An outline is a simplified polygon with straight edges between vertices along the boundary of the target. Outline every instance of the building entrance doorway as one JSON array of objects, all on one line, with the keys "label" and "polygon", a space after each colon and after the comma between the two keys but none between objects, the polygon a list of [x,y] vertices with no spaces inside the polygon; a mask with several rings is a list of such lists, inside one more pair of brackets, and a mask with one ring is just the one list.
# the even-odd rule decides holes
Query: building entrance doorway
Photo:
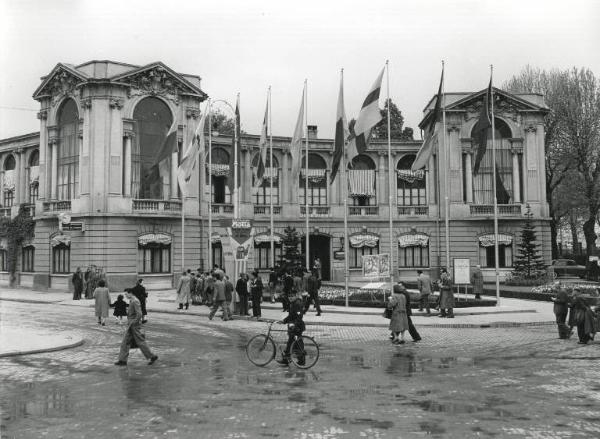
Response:
[{"label": "building entrance doorway", "polygon": [[[321,268],[322,280],[329,281],[331,274],[331,238],[325,235],[311,235],[309,237],[309,245],[310,267],[312,269],[316,256],[321,260]],[[305,238],[302,236],[301,243],[301,253],[305,253]]]}]

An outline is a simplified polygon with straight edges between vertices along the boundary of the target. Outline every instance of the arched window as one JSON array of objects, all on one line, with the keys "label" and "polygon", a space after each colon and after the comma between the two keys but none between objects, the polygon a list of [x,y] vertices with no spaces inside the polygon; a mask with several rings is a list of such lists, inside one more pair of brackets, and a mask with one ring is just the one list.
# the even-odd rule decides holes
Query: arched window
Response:
[{"label": "arched window", "polygon": [[352,205],[357,206],[368,206],[377,204],[376,195],[376,167],[374,162],[368,155],[360,154],[352,159],[351,163],[348,164],[348,175],[349,195],[352,201]]},{"label": "arched window", "polygon": [[[267,154],[265,168],[265,173],[262,184],[260,187],[254,189],[254,204],[259,205],[270,205],[271,181],[272,179],[273,201],[274,206],[279,204],[279,179],[278,175],[279,171],[279,165],[276,157],[273,155],[273,166],[270,162],[270,155]],[[258,165],[259,154],[256,154],[253,159],[252,166],[255,169]],[[255,178],[253,173],[253,186],[254,188]]]},{"label": "arched window", "polygon": [[418,206],[427,204],[426,193],[426,185],[425,174],[423,170],[411,171],[411,167],[416,157],[415,155],[411,154],[405,156],[400,159],[397,165],[397,202],[398,206]]},{"label": "arched window", "polygon": [[57,167],[57,196],[58,200],[70,200],[78,196],[79,171],[79,138],[78,133],[79,117],[77,107],[73,99],[68,99],[62,105],[59,111],[58,124],[59,139],[58,142]]},{"label": "arched window", "polygon": [[29,198],[29,203],[34,205],[37,200],[39,195],[39,152],[36,148],[30,155],[28,165],[28,176]]},{"label": "arched window", "polygon": [[215,147],[212,149],[211,160],[212,164],[210,170],[208,167],[208,152],[206,157],[207,169],[207,177],[206,184],[208,184],[209,175],[211,180],[211,202],[217,204],[232,204],[231,195],[228,183],[228,179],[230,174],[230,169],[229,165],[230,155],[226,150],[220,147]]},{"label": "arched window", "polygon": [[302,159],[299,181],[299,201],[300,205],[306,205],[306,200],[305,195],[306,191],[305,182],[305,178],[308,178],[308,191],[307,193],[309,205],[327,205],[327,166],[325,161],[319,154],[309,153],[308,158],[308,170],[306,170],[305,159],[305,155]]},{"label": "arched window", "polygon": [[169,199],[170,182],[171,158],[166,159],[160,166],[157,160],[173,122],[173,116],[168,106],[160,99],[153,97],[148,97],[141,100],[137,105],[132,116],[135,122],[136,136],[132,146],[131,161],[131,172],[132,184],[131,191],[133,198],[146,199]]},{"label": "arched window", "polygon": [[14,156],[11,154],[6,157],[4,161],[3,171],[3,205],[6,209],[12,207],[14,203],[16,182],[16,173],[15,175],[16,162]]},{"label": "arched window", "polygon": [[[495,125],[496,171],[497,175],[496,184],[496,194],[498,204],[509,204],[514,202],[513,185],[513,165],[510,139],[512,136],[509,126],[502,119],[494,118]],[[493,204],[494,200],[493,185],[492,142],[491,129],[489,129],[487,145],[485,153],[481,161],[477,175],[473,175],[473,200],[475,204]],[[475,161],[476,153],[473,153],[472,166],[475,167]]]}]

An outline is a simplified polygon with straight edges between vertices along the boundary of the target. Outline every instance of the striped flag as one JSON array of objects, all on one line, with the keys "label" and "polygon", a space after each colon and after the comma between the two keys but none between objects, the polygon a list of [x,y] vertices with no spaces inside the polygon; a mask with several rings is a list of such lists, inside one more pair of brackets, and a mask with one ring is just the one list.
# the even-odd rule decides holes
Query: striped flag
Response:
[{"label": "striped flag", "polygon": [[330,182],[332,185],[334,181],[340,166],[341,160],[345,151],[345,142],[348,137],[348,128],[344,105],[343,82],[343,78],[341,78],[337,105],[336,124],[334,147],[331,176]]},{"label": "striped flag", "polygon": [[442,92],[444,77],[444,70],[442,69],[441,77],[437,96],[431,120],[426,130],[424,142],[419,150],[410,170],[415,171],[421,169],[426,166],[433,151],[433,146],[436,142],[438,137],[438,133],[441,132],[441,110]]},{"label": "striped flag", "polygon": [[291,171],[292,181],[297,181],[301,166],[301,153],[304,122],[304,109],[305,93],[306,89],[304,87],[303,91],[301,105],[290,147],[290,151],[292,160],[291,167]]},{"label": "striped flag", "polygon": [[[241,184],[240,164],[241,156],[241,137],[240,112],[239,93],[236,100],[235,117],[235,132],[232,141],[232,147],[229,164],[229,174],[227,182],[230,191],[233,195],[235,183],[235,175],[237,172],[237,187],[239,188]],[[237,150],[237,167],[235,164],[236,152]]]},{"label": "striped flag", "polygon": [[254,185],[256,187],[260,187],[263,182],[266,167],[267,145],[268,112],[269,111],[268,104],[268,99],[267,103],[264,116],[260,139],[258,147],[259,151],[257,164],[254,168],[254,178],[255,176]]},{"label": "striped flag", "polygon": [[208,105],[205,112],[204,112],[191,140],[190,144],[186,150],[177,171],[177,177],[179,185],[183,194],[186,194],[187,184],[188,184],[199,157],[204,155],[205,147],[205,132],[206,119],[208,112]]},{"label": "striped flag", "polygon": [[486,151],[488,135],[488,131],[492,127],[491,118],[490,106],[492,98],[492,81],[490,77],[489,85],[484,96],[483,103],[479,119],[475,124],[472,131],[475,140],[476,150],[473,168],[473,176],[477,176],[481,162]]},{"label": "striped flag", "polygon": [[161,171],[161,175],[164,174],[164,170],[168,170],[168,161],[171,157],[173,153],[178,151],[177,133],[178,127],[177,121],[178,120],[174,119],[172,124],[168,131],[166,136],[162,144],[153,161],[152,167],[156,167]]},{"label": "striped flag", "polygon": [[353,129],[354,133],[349,139],[349,146],[348,151],[350,160],[354,157],[364,152],[367,148],[370,133],[372,128],[383,119],[378,104],[381,88],[382,80],[385,68],[380,73],[375,81],[363,103],[360,112]]}]

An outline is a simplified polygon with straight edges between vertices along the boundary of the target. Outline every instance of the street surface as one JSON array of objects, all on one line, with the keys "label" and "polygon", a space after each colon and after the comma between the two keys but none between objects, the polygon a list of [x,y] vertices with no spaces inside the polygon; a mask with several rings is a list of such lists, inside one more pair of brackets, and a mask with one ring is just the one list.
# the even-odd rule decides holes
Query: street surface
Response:
[{"label": "street surface", "polygon": [[[264,368],[255,367],[246,359],[244,348],[247,338],[266,329],[266,323],[241,320],[226,322],[193,315],[151,313],[145,329],[149,345],[161,358],[150,367],[137,349],[132,351],[127,368],[114,366],[123,329],[112,321],[105,328],[96,325],[92,308],[0,301],[0,317],[3,324],[77,333],[85,338],[85,345],[68,350],[0,359],[1,438],[284,438],[471,438],[600,438],[600,343],[583,346],[573,340],[558,340],[554,326],[495,328],[420,328],[423,342],[391,346],[386,328],[376,327],[310,325],[307,330],[321,345],[321,358],[315,367],[307,371],[282,367],[274,362]],[[285,343],[285,332],[276,333],[276,342]]]}]

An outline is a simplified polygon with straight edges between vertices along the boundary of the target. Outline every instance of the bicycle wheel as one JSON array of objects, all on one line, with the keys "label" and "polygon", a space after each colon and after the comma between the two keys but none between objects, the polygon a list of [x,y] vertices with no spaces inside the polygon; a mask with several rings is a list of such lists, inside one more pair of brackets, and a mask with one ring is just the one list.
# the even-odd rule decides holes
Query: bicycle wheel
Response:
[{"label": "bicycle wheel", "polygon": [[291,349],[291,360],[298,368],[307,369],[315,365],[318,360],[320,353],[318,345],[313,338],[306,336],[300,336],[293,342]]},{"label": "bicycle wheel", "polygon": [[273,339],[263,334],[255,336],[249,340],[246,346],[246,353],[249,360],[255,365],[261,367],[266,365],[273,360],[276,354],[276,348]]}]

